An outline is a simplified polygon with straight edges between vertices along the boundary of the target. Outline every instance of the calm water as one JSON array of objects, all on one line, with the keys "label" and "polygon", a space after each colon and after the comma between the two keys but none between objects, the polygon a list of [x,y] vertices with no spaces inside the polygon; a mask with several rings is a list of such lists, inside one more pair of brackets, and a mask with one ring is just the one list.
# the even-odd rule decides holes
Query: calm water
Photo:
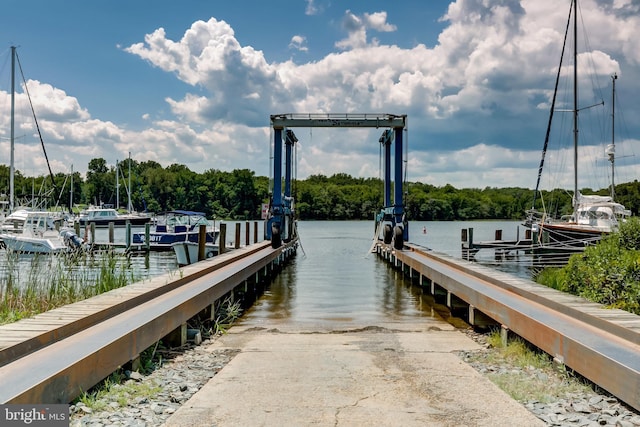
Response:
[{"label": "calm water", "polygon": [[[412,318],[434,317],[430,296],[424,295],[374,254],[369,253],[373,242],[374,226],[373,221],[328,222],[304,221],[298,225],[301,242],[298,254],[276,279],[268,291],[247,314],[243,321],[258,322],[267,319],[281,319],[290,322],[322,323],[327,322],[339,323],[390,321]],[[457,258],[461,257],[460,229],[473,227],[475,241],[492,240],[496,229],[503,229],[503,239],[516,238],[518,222],[483,221],[479,222],[411,222],[410,227],[410,241]],[[54,264],[48,256],[23,255],[12,261],[3,249],[0,253],[0,287],[5,287],[9,277],[20,282],[29,280],[34,273],[46,276],[53,269],[62,269],[83,278],[84,282],[91,283],[100,266],[99,262]],[[173,251],[141,256],[123,257],[117,268],[127,269],[138,279],[159,275],[178,269]],[[480,252],[477,257],[483,264],[494,264],[502,269],[526,277],[529,271],[515,260],[494,263],[492,251]],[[235,222],[227,222],[227,241],[233,240],[235,235]],[[96,241],[107,241],[109,232],[105,229],[97,229]],[[124,229],[115,229],[115,242],[124,242],[125,234]],[[244,245],[246,223],[242,222],[241,240]],[[263,227],[260,221],[258,229],[258,240],[262,240]],[[253,222],[251,224],[251,242],[253,242]]]},{"label": "calm water", "polygon": [[[327,222],[305,221],[298,224],[301,246],[297,255],[276,279],[269,289],[252,308],[248,310],[242,320],[243,324],[258,325],[280,319],[288,323],[303,324],[352,323],[356,324],[386,322],[410,318],[416,319],[435,316],[431,297],[424,295],[374,254],[369,253],[373,242],[374,226],[373,221],[343,222]],[[473,227],[475,240],[493,240],[495,229],[503,229],[503,238],[516,238],[518,222],[482,222],[416,222],[410,224],[410,241],[456,257],[461,258],[460,242],[461,228]],[[422,234],[423,227],[427,228],[427,234]]]}]

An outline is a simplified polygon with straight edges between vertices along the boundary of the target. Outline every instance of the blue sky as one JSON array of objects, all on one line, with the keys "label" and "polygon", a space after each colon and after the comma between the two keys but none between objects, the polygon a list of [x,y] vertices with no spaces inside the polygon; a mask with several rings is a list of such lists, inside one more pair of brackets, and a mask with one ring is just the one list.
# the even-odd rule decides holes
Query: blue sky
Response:
[{"label": "blue sky", "polygon": [[[8,164],[10,46],[16,45],[53,172],[86,171],[89,160],[101,156],[110,166],[130,155],[137,161],[155,160],[164,166],[179,162],[196,171],[247,168],[264,177],[270,174],[271,113],[388,113],[409,115],[407,179],[441,186],[449,183],[459,188],[534,187],[548,118],[549,106],[570,0],[359,1],[291,0],[256,1],[154,0],[4,0],[0,28],[0,151],[0,162]],[[580,187],[605,188],[611,177],[603,149],[610,140],[611,74],[618,73],[616,115],[622,121],[616,127],[616,183],[638,179],[640,159],[633,154],[640,142],[640,50],[640,4],[635,0],[580,0],[580,21],[585,23],[588,48],[594,55],[580,55],[580,69],[593,69],[600,91],[580,86],[580,108],[604,100],[606,105],[580,111],[581,132]],[[380,177],[379,130],[298,128],[297,175],[346,173],[365,177]],[[27,175],[45,175],[47,166],[21,89],[16,102],[16,167]],[[547,156],[543,186],[572,188],[572,168],[565,158],[572,140],[554,136]],[[558,122],[569,123],[570,115],[557,112]]]}]

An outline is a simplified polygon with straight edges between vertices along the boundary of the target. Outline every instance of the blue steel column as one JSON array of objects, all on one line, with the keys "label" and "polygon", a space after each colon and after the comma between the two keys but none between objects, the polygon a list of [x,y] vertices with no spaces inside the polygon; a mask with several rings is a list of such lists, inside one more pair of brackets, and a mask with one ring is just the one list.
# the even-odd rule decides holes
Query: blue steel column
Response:
[{"label": "blue steel column", "polygon": [[[395,165],[394,170],[395,174],[394,195],[394,219],[395,224],[402,224],[403,222],[404,211],[403,200],[403,128],[394,128],[395,138]],[[408,242],[408,227],[404,227],[404,240]]]},{"label": "blue steel column", "polygon": [[274,171],[273,204],[273,208],[279,212],[282,205],[282,129],[274,129]]},{"label": "blue steel column", "polygon": [[291,130],[287,130],[285,138],[285,188],[284,193],[285,201],[284,205],[288,205],[287,198],[291,197],[291,187],[292,165],[292,148],[295,141],[293,133]]},{"label": "blue steel column", "polygon": [[278,224],[281,224],[282,206],[282,128],[274,128],[274,177],[273,192],[270,213],[271,213],[271,217],[268,222],[265,231],[266,238],[271,239],[271,227],[274,222]]},{"label": "blue steel column", "polygon": [[292,156],[293,146],[297,139],[292,130],[287,130],[285,137],[285,186],[283,204],[283,212],[281,232],[282,239],[285,241],[289,241],[293,234],[293,203],[291,186],[292,188]]},{"label": "blue steel column", "polygon": [[384,207],[391,207],[391,153],[391,145],[390,130],[386,130],[383,143],[384,145]]}]

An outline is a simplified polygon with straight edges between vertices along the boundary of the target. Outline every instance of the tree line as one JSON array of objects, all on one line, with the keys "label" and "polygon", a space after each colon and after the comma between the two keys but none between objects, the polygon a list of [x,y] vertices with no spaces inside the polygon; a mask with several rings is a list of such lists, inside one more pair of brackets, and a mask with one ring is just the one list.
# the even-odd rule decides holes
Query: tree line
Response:
[{"label": "tree line", "polygon": [[[26,177],[19,170],[14,173],[14,189],[16,200],[41,199],[41,207],[63,206],[68,209],[72,200],[75,213],[83,206],[107,204],[126,209],[129,197],[134,210],[158,213],[176,209],[203,211],[209,218],[260,219],[261,204],[269,201],[271,184],[268,177],[257,176],[250,169],[238,169],[228,172],[212,169],[199,173],[192,171],[185,165],[175,164],[165,167],[154,161],[138,162],[127,158],[116,167],[107,165],[106,159],[96,158],[89,162],[86,177],[75,171],[71,177],[67,174],[59,173],[52,176]],[[436,220],[440,221],[498,219],[524,219],[526,209],[533,208],[534,190],[515,187],[499,188],[487,187],[483,189],[471,188],[458,189],[449,184],[440,187],[420,182],[407,182],[403,188],[403,202],[408,220]],[[376,178],[358,178],[341,173],[330,176],[313,175],[303,180],[293,181],[292,188],[297,218],[304,220],[369,220],[383,207],[384,191],[383,180]],[[571,213],[571,194],[565,190],[557,189],[539,194],[536,198],[535,207],[562,215]],[[616,199],[635,214],[640,210],[640,183],[636,181],[615,186]],[[9,194],[9,166],[0,165],[0,185],[5,202]],[[610,189],[599,190],[583,189],[582,193],[607,195]]]}]

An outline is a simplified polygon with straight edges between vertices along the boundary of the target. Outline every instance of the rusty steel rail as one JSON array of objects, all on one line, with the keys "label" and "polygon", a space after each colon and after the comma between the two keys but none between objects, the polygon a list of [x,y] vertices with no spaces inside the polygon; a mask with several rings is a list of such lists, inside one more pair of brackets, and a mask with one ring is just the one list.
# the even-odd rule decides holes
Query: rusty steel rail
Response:
[{"label": "rusty steel rail", "polygon": [[532,281],[523,279],[476,264],[428,251],[418,246],[407,244],[404,250],[397,251],[379,243],[375,251],[410,275],[419,274],[421,283],[425,277],[430,285],[445,290],[448,302],[453,300],[452,296],[468,305],[470,319],[476,310],[526,340],[636,409],[640,411],[640,317],[622,310],[606,309],[601,305],[539,285]]},{"label": "rusty steel rail", "polygon": [[[162,285],[143,283],[122,288],[84,301],[84,306],[76,305],[74,311],[85,314],[76,319],[72,315],[68,321],[53,325],[50,332],[38,331],[25,339],[33,344],[14,348],[9,361],[0,367],[0,403],[67,403],[102,380],[123,365],[139,356],[143,351],[175,330],[246,280],[275,264],[283,262],[296,251],[297,240],[276,249],[271,248],[270,242],[264,242],[230,252],[184,268],[179,277]],[[100,302],[106,299],[118,308],[104,308]],[[16,348],[23,352],[18,355]],[[113,304],[114,300],[123,300]]]}]

